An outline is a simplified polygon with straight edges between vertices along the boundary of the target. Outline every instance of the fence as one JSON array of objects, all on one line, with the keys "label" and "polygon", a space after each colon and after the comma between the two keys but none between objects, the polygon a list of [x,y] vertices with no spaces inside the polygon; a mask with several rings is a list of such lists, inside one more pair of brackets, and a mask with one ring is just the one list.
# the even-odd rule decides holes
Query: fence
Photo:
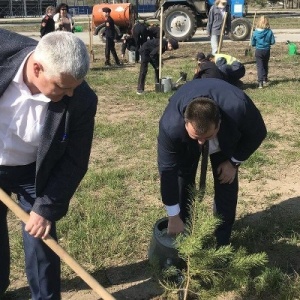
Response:
[{"label": "fence", "polygon": [[8,1],[0,0],[0,18],[9,17],[25,17],[32,16],[34,16],[32,17],[44,15],[46,7],[51,5],[54,6],[56,5],[56,1],[48,0],[45,1],[43,0],[38,1],[30,0],[15,1],[9,0]]}]

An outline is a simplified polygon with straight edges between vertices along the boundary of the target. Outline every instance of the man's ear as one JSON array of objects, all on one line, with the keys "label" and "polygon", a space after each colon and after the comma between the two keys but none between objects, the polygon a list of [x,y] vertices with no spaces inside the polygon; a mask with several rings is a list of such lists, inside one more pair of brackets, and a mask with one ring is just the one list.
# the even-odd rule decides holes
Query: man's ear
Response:
[{"label": "man's ear", "polygon": [[39,63],[35,62],[34,62],[33,66],[33,70],[36,77],[38,77],[40,73],[40,72],[44,72],[43,66]]}]

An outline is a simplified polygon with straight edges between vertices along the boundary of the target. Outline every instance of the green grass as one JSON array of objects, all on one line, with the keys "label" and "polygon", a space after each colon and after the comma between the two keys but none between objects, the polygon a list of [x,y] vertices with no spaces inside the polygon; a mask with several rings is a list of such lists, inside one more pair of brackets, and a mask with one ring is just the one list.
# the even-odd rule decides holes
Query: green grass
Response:
[{"label": "green grass", "polygon": [[[87,80],[98,95],[99,101],[93,146],[89,169],[72,200],[68,214],[58,224],[58,233],[60,244],[90,272],[99,271],[120,265],[128,265],[147,260],[147,253],[153,226],[157,219],[165,216],[165,211],[160,199],[156,154],[156,139],[158,128],[158,121],[172,93],[155,93],[153,80],[154,74],[150,65],[146,83],[146,93],[141,96],[135,95],[139,66],[134,64],[110,69],[104,67],[104,47],[100,46],[95,49],[96,61],[92,64]],[[286,45],[280,44],[273,47],[270,65],[270,86],[261,90],[256,88],[256,70],[253,58],[244,57],[245,42],[224,44],[224,52],[230,53],[246,63],[247,73],[243,80],[246,92],[260,109],[268,129],[268,135],[262,146],[249,160],[242,165],[240,173],[240,195],[233,237],[233,246],[244,246],[250,253],[267,252],[270,270],[258,280],[256,290],[248,291],[248,297],[241,291],[234,291],[238,295],[243,295],[244,299],[296,299],[300,294],[299,279],[296,274],[300,271],[299,249],[300,231],[298,195],[292,191],[286,196],[279,188],[286,179],[279,176],[283,174],[289,175],[289,168],[299,167],[299,132],[300,128],[299,115],[300,107],[299,94],[299,70],[300,56],[291,57],[287,55]],[[208,44],[181,44],[179,49],[168,58],[168,54],[164,56],[163,76],[168,75],[172,76],[174,81],[178,78],[180,70],[188,72],[188,80],[192,77],[195,66],[194,56],[200,50],[207,54],[210,48]],[[18,278],[23,268],[23,257],[19,229],[12,225],[15,220],[10,213],[12,261],[12,278]],[[212,206],[213,187],[211,175],[209,172],[205,200],[208,206]],[[64,266],[63,276],[66,280],[74,275]],[[267,188],[270,183],[275,183],[272,189]],[[289,296],[284,298],[281,288]],[[279,291],[275,296],[272,288],[277,291],[279,286]]]}]

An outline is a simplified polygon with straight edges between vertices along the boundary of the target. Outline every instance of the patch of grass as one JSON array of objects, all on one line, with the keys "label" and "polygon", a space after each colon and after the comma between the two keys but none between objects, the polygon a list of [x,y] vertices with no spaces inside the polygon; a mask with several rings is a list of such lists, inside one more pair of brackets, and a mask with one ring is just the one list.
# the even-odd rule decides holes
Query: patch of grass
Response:
[{"label": "patch of grass", "polygon": [[[147,260],[147,253],[154,223],[166,213],[160,197],[156,152],[158,122],[172,93],[155,93],[154,74],[150,65],[146,83],[146,93],[141,96],[135,94],[140,64],[127,64],[120,68],[104,68],[104,44],[96,48],[96,61],[92,64],[87,80],[99,97],[94,139],[89,170],[72,200],[68,214],[58,224],[58,236],[63,247],[90,271],[97,271],[110,268],[114,266],[133,265],[137,262]],[[269,258],[270,274],[265,274],[252,292],[257,296],[260,292],[263,296],[270,294],[274,298],[264,297],[260,299],[285,299],[273,294],[271,287],[282,286],[281,275],[274,268],[279,268],[284,278],[288,278],[289,295],[300,295],[299,278],[290,274],[300,271],[300,264],[298,243],[300,229],[299,214],[299,190],[297,185],[293,186],[294,190],[284,188],[299,174],[299,137],[300,123],[298,119],[300,106],[299,97],[299,55],[293,59],[287,56],[286,44],[277,44],[272,48],[270,64],[270,86],[261,90],[256,88],[256,67],[253,58],[243,56],[246,43],[240,42],[224,43],[223,52],[229,53],[244,62],[247,70],[243,82],[243,89],[260,109],[268,129],[268,136],[260,148],[240,168],[241,181],[237,217],[232,240],[233,246],[243,246],[251,253],[266,252]],[[175,81],[179,76],[180,71],[188,72],[188,80],[192,78],[195,66],[195,54],[201,50],[207,54],[210,50],[210,44],[186,44],[182,43],[177,51],[165,54],[162,76],[170,75]],[[12,278],[17,278],[23,269],[22,245],[20,235],[12,231]],[[212,208],[213,190],[213,181],[209,167],[205,200],[205,204]],[[74,276],[65,267],[62,272],[65,279]],[[120,54],[120,43],[116,49]]]}]

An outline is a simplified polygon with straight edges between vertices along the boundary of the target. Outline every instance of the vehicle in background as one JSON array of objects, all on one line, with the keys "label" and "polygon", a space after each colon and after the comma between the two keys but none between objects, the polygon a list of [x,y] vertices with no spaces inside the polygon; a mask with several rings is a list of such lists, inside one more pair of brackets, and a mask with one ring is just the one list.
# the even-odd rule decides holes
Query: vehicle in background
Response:
[{"label": "vehicle in background", "polygon": [[[154,18],[160,19],[160,7],[163,6],[163,28],[167,37],[171,37],[179,41],[189,41],[194,35],[198,27],[206,27],[207,18],[210,8],[213,4],[215,0],[163,0],[160,2],[157,0],[156,5],[156,10],[154,14]],[[247,13],[247,5],[245,0],[227,0],[231,14],[232,22],[232,29],[229,35],[232,40],[244,40],[248,38],[250,34],[252,24],[244,17]]]}]

